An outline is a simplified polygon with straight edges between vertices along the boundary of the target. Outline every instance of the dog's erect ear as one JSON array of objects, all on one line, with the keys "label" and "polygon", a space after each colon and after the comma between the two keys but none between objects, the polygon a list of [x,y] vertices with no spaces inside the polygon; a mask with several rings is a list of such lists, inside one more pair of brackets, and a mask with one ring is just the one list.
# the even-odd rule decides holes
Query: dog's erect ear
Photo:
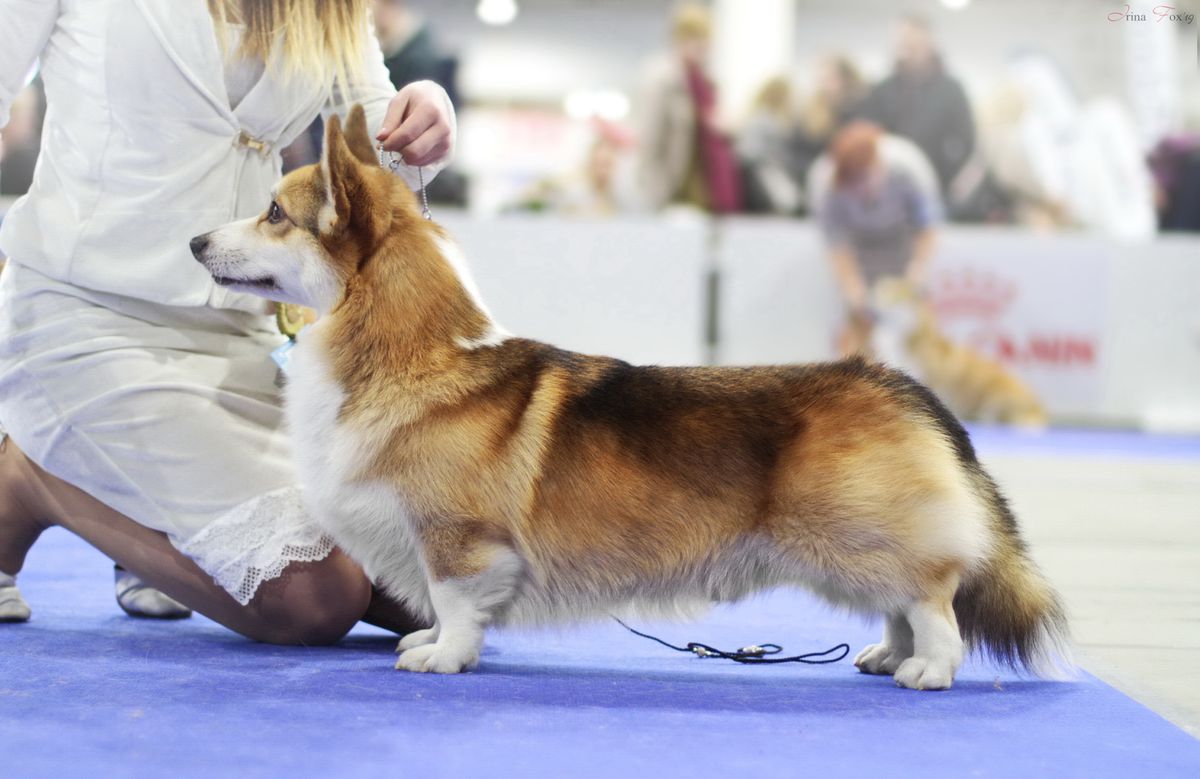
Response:
[{"label": "dog's erect ear", "polygon": [[324,143],[319,168],[325,188],[326,200],[319,217],[319,230],[327,233],[347,226],[353,199],[363,191],[363,177],[362,164],[349,148],[342,130],[340,118],[334,115],[326,122]]},{"label": "dog's erect ear", "polygon": [[367,125],[365,111],[360,104],[355,104],[347,116],[344,133],[345,140],[350,151],[363,163],[371,165],[378,165],[378,158]]}]

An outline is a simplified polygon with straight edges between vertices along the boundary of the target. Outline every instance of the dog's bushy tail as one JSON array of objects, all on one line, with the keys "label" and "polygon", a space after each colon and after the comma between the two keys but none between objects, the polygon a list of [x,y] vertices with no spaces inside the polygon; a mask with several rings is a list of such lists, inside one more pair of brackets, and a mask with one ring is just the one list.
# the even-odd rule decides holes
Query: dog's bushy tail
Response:
[{"label": "dog's bushy tail", "polygon": [[953,603],[961,635],[968,648],[977,649],[1009,667],[1026,670],[1042,678],[1064,679],[1076,676],[1070,655],[1067,616],[1060,597],[1029,557],[1008,504],[990,477],[975,464],[971,476],[978,495],[987,504],[994,545],[988,559],[961,584]]}]

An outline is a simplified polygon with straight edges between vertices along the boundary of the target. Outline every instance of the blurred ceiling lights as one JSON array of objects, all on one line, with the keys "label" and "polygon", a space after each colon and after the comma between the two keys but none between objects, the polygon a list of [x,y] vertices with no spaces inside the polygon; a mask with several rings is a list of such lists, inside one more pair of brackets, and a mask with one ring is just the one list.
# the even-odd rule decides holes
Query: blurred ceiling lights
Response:
[{"label": "blurred ceiling lights", "polygon": [[518,13],[518,7],[515,0],[480,0],[476,8],[476,12],[479,19],[486,24],[496,26],[502,26],[511,23],[516,17]]},{"label": "blurred ceiling lights", "polygon": [[963,10],[970,4],[971,0],[941,0],[942,5],[946,8],[952,10]]},{"label": "blurred ceiling lights", "polygon": [[573,119],[586,120],[594,117],[610,121],[618,121],[626,117],[630,110],[630,102],[628,97],[620,91],[609,89],[592,91],[579,90],[571,92],[565,97],[563,106],[566,113]]}]

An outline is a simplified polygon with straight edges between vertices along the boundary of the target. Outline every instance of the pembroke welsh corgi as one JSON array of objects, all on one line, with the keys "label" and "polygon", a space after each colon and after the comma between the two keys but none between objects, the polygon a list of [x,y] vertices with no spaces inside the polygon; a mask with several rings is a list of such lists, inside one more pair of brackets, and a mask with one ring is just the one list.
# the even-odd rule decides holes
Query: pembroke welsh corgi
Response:
[{"label": "pembroke welsh corgi", "polygon": [[574,353],[508,334],[494,322],[471,281],[461,255],[441,227],[423,219],[412,191],[377,164],[361,108],[354,108],[343,129],[336,117],[327,124],[322,161],[284,177],[264,213],[194,238],[194,255],[223,286],[316,308],[322,316],[298,338],[284,396],[301,479],[312,514],[381,589],[427,618],[432,627],[402,637],[397,669],[454,674],[478,664],[486,627],[575,621],[616,613],[680,613],[693,605],[734,601],[765,588],[792,585],[810,588],[837,605],[886,618],[883,639],[857,655],[857,668],[915,689],[948,689],[967,649],[977,646],[1005,662],[1051,673],[1065,648],[1065,620],[1058,596],[1030,559],[1007,503],[976,457],[967,433],[931,392],[902,373],[854,359],[826,364],[751,368],[636,367],[616,359]]},{"label": "pembroke welsh corgi", "polygon": [[878,318],[872,329],[871,346],[874,357],[894,367],[903,369],[926,384],[959,418],[1020,426],[1034,429],[1046,427],[1047,419],[1045,409],[1031,388],[1003,364],[949,338],[938,328],[932,308],[906,280],[895,277],[883,277],[876,282],[872,291],[873,308]]}]

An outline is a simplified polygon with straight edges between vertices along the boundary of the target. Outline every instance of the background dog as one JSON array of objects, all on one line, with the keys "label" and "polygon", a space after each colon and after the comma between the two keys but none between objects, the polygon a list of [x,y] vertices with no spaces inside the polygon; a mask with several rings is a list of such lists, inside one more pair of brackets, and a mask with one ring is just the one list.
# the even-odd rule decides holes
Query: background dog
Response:
[{"label": "background dog", "polygon": [[884,640],[863,650],[854,662],[865,673],[892,674],[902,687],[947,689],[963,658],[964,644],[1043,673],[1052,671],[1065,643],[1065,620],[1057,595],[1031,562],[1005,500],[977,460],[966,432],[933,394],[901,373],[859,360],[807,366],[748,368],[639,367],[510,336],[497,326],[480,300],[456,248],[439,227],[422,219],[411,191],[378,166],[361,110],[353,111],[344,135],[336,118],[328,123],[324,159],[283,179],[265,213],[193,239],[193,253],[221,284],[316,308],[323,316],[299,338],[287,387],[287,405],[300,476],[313,514],[384,590],[428,617],[434,626],[402,638],[398,669],[454,673],[477,664],[486,626],[585,619],[622,611],[674,613],[781,585],[807,586],[838,605],[886,617]]},{"label": "background dog", "polygon": [[886,277],[877,281],[872,292],[874,308],[878,318],[872,331],[871,344],[875,358],[909,373],[929,386],[959,418],[1036,428],[1044,428],[1047,422],[1045,409],[1032,389],[1003,364],[946,337],[937,326],[933,310],[912,285],[900,278]]}]

